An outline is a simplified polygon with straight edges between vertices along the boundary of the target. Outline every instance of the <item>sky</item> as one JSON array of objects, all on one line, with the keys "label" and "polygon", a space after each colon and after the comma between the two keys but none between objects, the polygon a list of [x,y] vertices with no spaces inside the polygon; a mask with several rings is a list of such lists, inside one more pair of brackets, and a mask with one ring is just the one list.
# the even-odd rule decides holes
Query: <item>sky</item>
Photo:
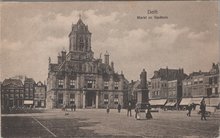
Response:
[{"label": "sky", "polygon": [[[194,71],[209,71],[213,62],[219,62],[219,35],[218,6],[217,1],[207,1],[203,2],[193,1],[177,2],[179,1],[145,2],[141,1],[137,2],[97,2],[54,2],[34,3],[32,2],[24,3],[19,2],[1,3],[1,22],[0,73],[0,81],[18,75],[25,75],[29,77],[33,77],[35,81],[43,81],[47,79],[48,69],[48,58],[51,57],[52,63],[56,63],[58,53],[65,48],[68,53],[69,49],[68,36],[70,32],[72,24],[77,23],[80,13],[83,22],[89,26],[89,29],[92,34],[92,49],[95,54],[95,58],[99,58],[101,52],[103,56],[107,50],[110,55],[110,61],[114,61],[115,70],[120,73],[122,70],[125,77],[129,80],[139,80],[141,71],[145,68],[148,80],[152,77],[155,70],[166,67],[175,69],[184,68],[184,72],[188,74]],[[137,19],[137,16],[165,16],[169,19]],[[157,11],[157,14],[148,14],[148,10]]]}]

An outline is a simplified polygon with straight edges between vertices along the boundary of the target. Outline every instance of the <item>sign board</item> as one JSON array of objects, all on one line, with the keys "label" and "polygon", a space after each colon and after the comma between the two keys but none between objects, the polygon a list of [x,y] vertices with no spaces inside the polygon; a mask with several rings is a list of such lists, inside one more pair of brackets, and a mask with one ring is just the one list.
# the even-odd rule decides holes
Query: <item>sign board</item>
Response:
[{"label": "sign board", "polygon": [[24,100],[24,104],[27,105],[33,104],[33,100]]}]

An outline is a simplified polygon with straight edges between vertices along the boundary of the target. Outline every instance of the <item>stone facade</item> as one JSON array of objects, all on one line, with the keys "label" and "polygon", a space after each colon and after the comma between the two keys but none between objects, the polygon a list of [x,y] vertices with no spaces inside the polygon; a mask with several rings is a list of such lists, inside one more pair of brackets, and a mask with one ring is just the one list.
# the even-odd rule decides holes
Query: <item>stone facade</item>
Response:
[{"label": "stone facade", "polygon": [[35,85],[34,90],[34,107],[37,108],[45,108],[46,106],[46,85],[45,85],[41,82],[39,82]]},{"label": "stone facade", "polygon": [[22,81],[18,79],[5,79],[2,84],[1,87],[1,103],[2,107],[1,108],[2,110],[6,110],[6,108],[13,107],[23,106],[24,104],[24,87]]},{"label": "stone facade", "polygon": [[206,76],[207,72],[203,72],[199,71],[201,72],[194,72],[189,75],[184,81],[183,79],[183,96],[181,97],[185,98],[198,97],[204,97],[202,96],[207,95],[206,92],[205,84],[207,84],[207,80],[208,81]]},{"label": "stone facade", "polygon": [[33,102],[34,96],[34,85],[36,84],[34,80],[31,78],[29,78],[25,77],[24,84],[24,95],[25,93],[24,98],[27,100],[32,100]]},{"label": "stone facade", "polygon": [[167,69],[161,69],[157,71],[154,72],[154,76],[151,79],[150,97],[152,99],[168,99],[168,102],[176,101],[178,101],[181,99],[182,93],[182,80],[186,78],[188,76],[184,73],[183,69],[171,69],[165,68]]},{"label": "stone facade", "polygon": [[209,72],[204,72],[198,71],[200,72],[194,72],[189,75],[184,81],[183,79],[183,97],[189,97],[187,98],[194,97],[219,97],[219,92],[220,94],[219,87],[219,64],[215,64],[213,63],[212,67]]},{"label": "stone facade", "polygon": [[[36,84],[34,80],[31,78],[29,78],[25,77],[24,81],[24,85],[21,79],[15,79],[9,78],[11,79],[5,79],[1,85],[1,100],[2,110],[7,110],[7,108],[12,107],[16,108],[19,107],[25,107],[23,106],[30,107],[40,107],[35,105],[36,101],[38,101],[40,98],[43,102],[44,99],[44,106],[39,106],[45,108],[46,90],[46,85],[42,84],[41,82]],[[40,93],[42,94],[39,94]]]},{"label": "stone facade", "polygon": [[49,61],[49,67],[47,83],[47,108],[60,108],[65,105],[76,104],[77,108],[105,108],[109,104],[110,107],[113,108],[117,107],[118,102],[123,106],[126,101],[127,91],[127,81],[124,76],[123,73],[119,74],[114,71],[114,63],[109,61],[109,55],[107,51],[104,56],[104,63],[102,62],[101,55],[99,59],[95,59],[91,44],[91,34],[88,29],[88,26],[83,23],[80,18],[76,24],[72,25],[72,29],[69,35],[69,52],[63,51],[58,56],[58,63],[54,64]]}]

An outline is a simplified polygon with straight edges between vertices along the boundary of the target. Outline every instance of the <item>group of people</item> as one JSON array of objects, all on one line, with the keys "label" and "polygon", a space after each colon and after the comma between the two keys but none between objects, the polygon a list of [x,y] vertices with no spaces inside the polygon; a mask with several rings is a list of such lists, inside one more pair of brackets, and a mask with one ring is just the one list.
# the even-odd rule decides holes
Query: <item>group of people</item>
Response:
[{"label": "group of people", "polygon": [[[120,113],[121,109],[121,107],[120,102],[117,107],[118,113]],[[110,110],[109,106],[108,104],[106,108],[107,114],[109,114]]]},{"label": "group of people", "polygon": [[[152,119],[153,118],[151,114],[150,109],[151,109],[150,104],[147,104],[147,108],[146,111],[147,109],[146,115],[146,119]],[[132,111],[131,113],[132,109],[132,105],[131,102],[129,102],[127,108],[127,116],[129,117],[130,116],[131,118],[132,115]],[[140,111],[139,107],[136,105],[135,110],[135,118],[137,119],[138,114]],[[118,112],[119,114],[121,110],[121,106],[119,103],[117,107]],[[109,105],[108,106],[107,104],[106,109],[107,114],[109,114],[110,110]]]},{"label": "group of people", "polygon": [[[202,119],[206,120],[206,114],[205,116],[206,112],[206,107],[205,100],[202,100],[200,104],[200,110],[201,116],[201,120],[204,120]],[[191,112],[193,108],[195,111],[195,105],[193,104],[189,104],[187,107],[188,113],[187,111],[187,116],[190,117],[191,116]]]},{"label": "group of people", "polygon": [[[72,112],[73,110],[76,111],[76,105],[75,104],[71,104],[70,107]],[[63,106],[62,110],[65,111],[67,111],[68,105],[63,105]]]}]

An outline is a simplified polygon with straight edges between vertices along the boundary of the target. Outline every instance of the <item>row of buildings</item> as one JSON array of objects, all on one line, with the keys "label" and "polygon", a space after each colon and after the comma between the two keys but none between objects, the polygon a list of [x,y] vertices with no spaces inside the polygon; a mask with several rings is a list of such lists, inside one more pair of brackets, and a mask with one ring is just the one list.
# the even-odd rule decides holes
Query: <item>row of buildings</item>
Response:
[{"label": "row of buildings", "polygon": [[[147,82],[149,97],[149,102],[154,106],[158,106],[160,107],[165,106],[168,108],[178,108],[182,106],[185,106],[191,103],[199,104],[204,97],[207,104],[211,106],[219,106],[220,101],[219,97],[220,93],[219,82],[220,84],[219,77],[219,64],[213,63],[211,69],[207,72],[197,71],[199,72],[193,72],[188,75],[184,73],[184,69],[169,69],[168,67],[164,69],[160,69],[154,72],[153,77]],[[136,81],[132,81],[129,85],[129,88],[130,100],[137,101],[137,93],[140,89],[140,80]]]},{"label": "row of buildings", "polygon": [[[34,105],[35,107],[60,108],[67,105],[75,104],[77,108],[106,108],[107,104],[111,108],[116,108],[118,104],[121,104],[124,108],[130,100],[134,105],[140,97],[137,93],[141,91],[142,92],[142,101],[146,101],[148,100],[152,106],[164,106],[172,108],[179,108],[179,106],[188,104],[190,102],[198,103],[199,99],[204,98],[209,98],[209,104],[214,103],[214,105],[219,104],[219,99],[218,99],[220,91],[219,84],[219,64],[213,64],[209,72],[194,72],[188,75],[184,73],[184,69],[169,69],[168,67],[154,71],[154,74],[149,81],[145,81],[147,73],[144,69],[140,77],[142,81],[133,81],[129,82],[125,77],[123,73],[117,73],[114,68],[114,62],[110,62],[110,54],[106,51],[102,60],[101,54],[99,58],[94,58],[91,41],[92,34],[89,30],[87,25],[85,25],[79,17],[78,23],[72,25],[69,35],[69,51],[67,52],[64,50],[59,53],[57,57],[57,63],[51,63],[51,59],[49,58],[48,70],[47,85],[40,83],[42,82],[35,83],[34,79],[27,78],[23,81],[16,79],[6,79],[2,84],[1,92],[2,104],[3,105],[12,107],[13,106]],[[144,97],[148,98],[145,100],[143,98]]]},{"label": "row of buildings", "polygon": [[2,83],[1,86],[1,108],[3,111],[10,107],[33,107],[38,107],[45,108],[46,106],[46,85],[41,82],[37,82],[37,84],[32,78],[28,78],[26,76],[23,82],[22,79],[14,78],[5,79]]}]

